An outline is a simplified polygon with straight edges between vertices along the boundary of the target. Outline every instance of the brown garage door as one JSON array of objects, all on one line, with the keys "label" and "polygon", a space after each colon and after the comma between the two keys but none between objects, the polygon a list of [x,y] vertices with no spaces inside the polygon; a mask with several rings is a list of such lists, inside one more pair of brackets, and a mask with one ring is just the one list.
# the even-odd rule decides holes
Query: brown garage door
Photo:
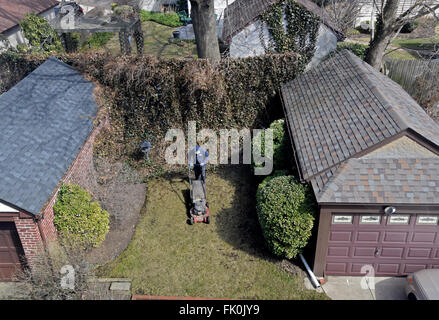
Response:
[{"label": "brown garage door", "polygon": [[336,214],[332,215],[325,271],[325,275],[362,275],[361,269],[365,265],[372,265],[377,276],[387,276],[404,275],[425,268],[439,268],[439,236],[438,215],[420,215],[398,214],[389,216],[374,214]]},{"label": "brown garage door", "polygon": [[14,223],[4,222],[0,222],[0,281],[11,281],[14,274],[17,269],[22,267],[22,264],[20,262],[20,257],[23,257],[23,250]]}]

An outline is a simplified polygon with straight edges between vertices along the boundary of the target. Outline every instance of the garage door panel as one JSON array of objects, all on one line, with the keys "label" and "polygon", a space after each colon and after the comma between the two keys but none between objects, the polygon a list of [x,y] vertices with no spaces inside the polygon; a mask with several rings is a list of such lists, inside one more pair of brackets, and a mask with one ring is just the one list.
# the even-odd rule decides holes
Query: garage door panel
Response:
[{"label": "garage door panel", "polygon": [[378,263],[376,271],[376,275],[385,275],[383,274],[392,275],[396,275],[399,273],[400,263]]},{"label": "garage door panel", "polygon": [[432,249],[430,248],[409,248],[408,251],[407,257],[408,259],[413,258],[430,258],[430,253],[431,255]]},{"label": "garage door panel", "polygon": [[379,239],[380,233],[379,231],[358,231],[357,234],[356,241],[359,242],[369,242],[378,243]]},{"label": "garage door panel", "polygon": [[328,257],[348,257],[349,255],[349,247],[332,247],[328,248]]},{"label": "garage door panel", "polygon": [[403,267],[403,272],[407,274],[410,273],[416,272],[417,271],[422,270],[427,268],[427,265],[425,264],[415,264],[405,263]]},{"label": "garage door panel", "polygon": [[438,233],[432,232],[415,232],[411,241],[414,243],[425,243],[434,244],[436,238],[436,234]]},{"label": "garage door panel", "polygon": [[351,242],[352,238],[352,232],[350,231],[345,232],[341,231],[331,231],[330,236],[330,241],[345,242]]},{"label": "garage door panel", "polygon": [[389,244],[394,243],[406,243],[408,238],[408,232],[400,232],[388,231],[384,231],[383,243]]},{"label": "garage door panel", "polygon": [[332,274],[342,274],[346,273],[347,269],[347,263],[339,262],[335,262],[331,263],[327,263],[326,266],[326,270]]},{"label": "garage door panel", "polygon": [[20,261],[18,261],[18,256],[14,254],[13,254],[8,250],[10,249],[0,249],[0,265],[6,262],[7,260],[8,262],[10,261],[15,263]]},{"label": "garage door panel", "polygon": [[[352,274],[366,274],[366,271],[368,270],[362,270],[365,272],[361,272],[361,271],[363,267],[369,269],[365,266],[370,266],[371,264],[367,262],[355,262],[351,264],[351,266],[350,270]],[[372,265],[372,267],[376,267],[374,266]]]},{"label": "garage door panel", "polygon": [[386,247],[381,249],[381,258],[399,258],[399,259],[403,258],[404,248],[402,247]]},{"label": "garage door panel", "polygon": [[353,255],[354,258],[361,257],[361,258],[368,257],[375,257],[376,247],[355,247],[353,251],[354,252]]}]

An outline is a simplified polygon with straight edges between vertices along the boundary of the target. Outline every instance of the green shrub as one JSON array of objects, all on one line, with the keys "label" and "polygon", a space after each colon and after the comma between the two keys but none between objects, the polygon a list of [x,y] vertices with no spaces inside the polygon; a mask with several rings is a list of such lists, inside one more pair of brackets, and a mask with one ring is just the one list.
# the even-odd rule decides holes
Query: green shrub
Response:
[{"label": "green shrub", "polygon": [[360,35],[361,33],[360,31],[354,28],[351,28],[347,30],[347,35],[355,36],[356,35]]},{"label": "green shrub", "polygon": [[92,202],[91,196],[88,192],[77,185],[66,184],[61,186],[57,196],[57,200],[54,206],[54,223],[62,238],[67,239],[86,248],[99,246],[104,240],[109,228],[109,215],[107,211],[103,210],[97,202]]},{"label": "green shrub", "polygon": [[50,26],[46,19],[33,13],[29,13],[31,14],[26,14],[24,19],[19,23],[25,37],[29,42],[32,51],[37,52],[62,52],[63,48],[61,43],[57,34]]},{"label": "green shrub", "polygon": [[86,47],[94,49],[98,49],[102,47],[112,38],[114,34],[111,32],[98,32],[100,33],[95,33],[88,39],[84,42],[83,47]]},{"label": "green shrub", "polygon": [[174,12],[158,13],[160,12],[151,12],[143,10],[141,10],[141,20],[142,22],[149,21],[153,21],[160,24],[171,27],[178,27],[183,25],[180,21],[178,14]]},{"label": "green shrub", "polygon": [[337,46],[337,50],[341,51],[342,50],[346,49],[349,50],[359,57],[364,60],[364,59],[366,56],[367,48],[368,50],[369,46],[364,44],[356,43],[342,42],[344,43],[338,43]]},{"label": "green shrub", "polygon": [[296,182],[293,176],[276,176],[267,178],[259,185],[257,193],[257,215],[268,247],[275,255],[290,259],[296,257],[307,244],[313,226],[315,210],[312,194],[309,187]]},{"label": "green shrub", "polygon": [[[288,158],[289,150],[288,139],[285,120],[284,119],[280,119],[271,123],[270,127],[268,128],[273,130],[273,169],[276,170],[288,169],[290,164]],[[265,154],[265,136],[264,131],[261,136],[261,155],[264,156]],[[254,167],[258,167],[262,166],[262,164],[254,163]]]},{"label": "green shrub", "polygon": [[416,21],[412,21],[408,22],[402,27],[401,32],[402,33],[409,33],[413,32],[418,26],[420,24]]}]

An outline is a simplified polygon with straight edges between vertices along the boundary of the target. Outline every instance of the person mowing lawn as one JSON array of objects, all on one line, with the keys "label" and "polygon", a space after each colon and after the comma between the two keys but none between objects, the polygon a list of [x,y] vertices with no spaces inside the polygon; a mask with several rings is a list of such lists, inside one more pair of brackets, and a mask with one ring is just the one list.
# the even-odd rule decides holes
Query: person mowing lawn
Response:
[{"label": "person mowing lawn", "polygon": [[201,179],[204,183],[206,180],[206,165],[208,161],[209,157],[209,153],[197,143],[197,145],[193,148],[189,150],[188,155],[188,159],[189,165],[191,169],[194,169],[195,175],[195,179],[197,180]]}]

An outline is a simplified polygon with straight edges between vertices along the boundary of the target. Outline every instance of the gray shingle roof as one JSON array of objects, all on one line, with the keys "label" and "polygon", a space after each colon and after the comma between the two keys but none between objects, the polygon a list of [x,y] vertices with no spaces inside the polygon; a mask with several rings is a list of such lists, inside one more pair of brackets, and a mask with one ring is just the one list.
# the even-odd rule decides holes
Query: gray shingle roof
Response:
[{"label": "gray shingle roof", "polygon": [[409,95],[397,84],[348,51],[345,50],[282,87],[281,92],[293,138],[296,148],[303,179],[307,180],[369,148],[409,128],[439,146],[439,127]]},{"label": "gray shingle roof", "polygon": [[[224,13],[224,26],[222,36],[223,41],[228,44],[234,36],[258,19],[271,5],[278,2],[280,0],[237,0],[228,6]],[[337,27],[327,14],[325,10],[309,0],[297,0],[295,1],[320,18],[321,22],[334,32],[339,40],[340,41],[344,40],[345,36]]]},{"label": "gray shingle roof", "polygon": [[0,115],[2,127],[0,138],[0,199],[36,215],[38,214],[73,161],[92,129],[92,118],[96,115],[97,107],[93,97],[94,85],[84,79],[80,73],[55,58],[50,58],[10,90],[0,96]]},{"label": "gray shingle roof", "polygon": [[439,204],[439,159],[435,158],[421,159],[360,159],[352,158],[343,163],[322,192],[315,194],[319,203],[369,203],[416,204],[420,203],[425,204]]}]

